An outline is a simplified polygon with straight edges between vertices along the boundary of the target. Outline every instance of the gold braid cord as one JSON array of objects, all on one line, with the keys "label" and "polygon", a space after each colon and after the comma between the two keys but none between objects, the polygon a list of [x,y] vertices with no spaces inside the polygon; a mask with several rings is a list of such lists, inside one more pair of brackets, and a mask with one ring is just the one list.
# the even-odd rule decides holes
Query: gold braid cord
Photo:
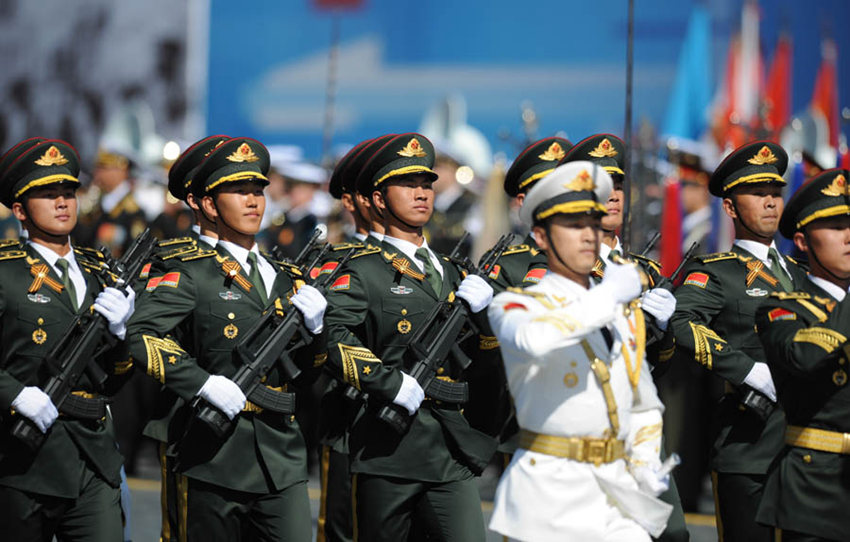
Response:
[{"label": "gold braid cord", "polygon": [[662,423],[652,425],[643,427],[636,433],[632,446],[635,447],[645,442],[656,439],[660,439],[662,432]]},{"label": "gold braid cord", "polygon": [[499,347],[499,342],[495,336],[491,336],[479,335],[479,350],[490,350],[495,349]]},{"label": "gold braid cord", "polygon": [[793,341],[811,343],[824,349],[827,353],[831,353],[840,347],[843,343],[847,341],[846,337],[836,331],[827,328],[817,327],[812,327],[799,330],[794,336]]},{"label": "gold braid cord", "polygon": [[33,281],[28,289],[28,293],[36,293],[44,283],[59,294],[63,291],[64,287],[61,283],[48,276],[48,268],[47,264],[39,264],[31,265],[30,272],[34,277]]},{"label": "gold braid cord", "polygon": [[694,342],[695,360],[708,369],[712,369],[712,347],[718,352],[723,351],[727,342],[721,338],[711,329],[703,325],[695,324],[689,321],[694,337]]},{"label": "gold braid cord", "polygon": [[348,346],[340,343],[338,346],[340,352],[343,371],[343,378],[345,382],[353,386],[358,390],[362,389],[360,386],[359,373],[357,367],[357,361],[375,363],[380,363],[380,359],[375,356],[368,348]]},{"label": "gold braid cord", "polygon": [[592,348],[586,339],[582,339],[581,345],[591,363],[591,367],[602,390],[606,404],[612,433],[608,436],[615,439],[619,433],[620,426],[616,402],[610,380],[610,373],[606,364],[596,356]]},{"label": "gold braid cord", "polygon": [[[165,361],[172,364],[176,363],[177,357],[187,354],[174,340],[167,338],[161,338],[148,335],[142,335],[146,350],[147,356],[147,374],[157,379],[160,383],[164,383],[165,377]],[[167,358],[162,354],[170,354]]]}]

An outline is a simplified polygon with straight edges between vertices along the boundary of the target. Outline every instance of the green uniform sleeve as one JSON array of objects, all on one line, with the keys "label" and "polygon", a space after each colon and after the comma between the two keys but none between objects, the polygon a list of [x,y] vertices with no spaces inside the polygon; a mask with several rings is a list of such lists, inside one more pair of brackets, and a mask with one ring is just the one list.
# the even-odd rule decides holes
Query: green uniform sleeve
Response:
[{"label": "green uniform sleeve", "polygon": [[[327,328],[328,348],[327,368],[334,377],[383,402],[392,402],[401,387],[402,377],[400,371],[386,365],[365,345],[369,332],[376,328],[377,324],[370,321],[370,314],[369,284],[347,269],[345,274],[340,274],[328,293],[328,307],[325,317],[325,323]],[[381,303],[377,300],[372,302]]]},{"label": "green uniform sleeve", "polygon": [[724,312],[733,310],[726,302],[726,296],[735,294],[724,290],[723,282],[713,268],[700,262],[695,262],[688,265],[683,274],[685,281],[674,292],[677,302],[676,309],[669,323],[675,336],[677,357],[694,359],[705,368],[736,385],[741,384],[755,363],[754,359],[739,349],[735,348],[724,338],[725,330],[721,329],[717,325],[721,319],[727,316]]},{"label": "green uniform sleeve", "polygon": [[[24,384],[11,375],[4,369],[0,368],[0,408],[7,412],[11,408],[11,404],[24,387]],[[0,283],[0,318],[1,320],[6,308],[5,296],[2,283]]]},{"label": "green uniform sleeve", "polygon": [[175,273],[181,273],[176,286],[161,285],[151,292],[145,292],[138,300],[136,310],[128,325],[128,341],[131,355],[140,368],[185,400],[191,400],[198,392],[209,376],[174,338],[173,332],[193,311],[197,294],[195,285],[191,275],[183,270]]},{"label": "green uniform sleeve", "polygon": [[[840,304],[823,320],[812,317],[811,311],[796,301],[784,302],[772,298],[757,310],[756,321],[758,332],[770,365],[777,365],[793,376],[807,377],[814,373],[831,367],[838,368],[842,353],[845,359],[850,359],[850,346],[846,335],[850,327],[850,306],[847,302]],[[814,306],[813,301],[808,301],[810,306]]]}]

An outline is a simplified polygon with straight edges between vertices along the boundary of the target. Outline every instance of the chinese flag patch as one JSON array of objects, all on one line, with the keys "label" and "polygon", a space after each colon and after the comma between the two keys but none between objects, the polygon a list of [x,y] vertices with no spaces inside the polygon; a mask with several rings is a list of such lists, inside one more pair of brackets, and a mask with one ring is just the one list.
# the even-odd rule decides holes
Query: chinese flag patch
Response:
[{"label": "chinese flag patch", "polygon": [[488,275],[489,278],[493,280],[497,279],[500,276],[501,266],[497,264],[495,265],[494,265],[492,269]]},{"label": "chinese flag patch", "polygon": [[146,291],[152,291],[156,288],[162,277],[153,277],[148,280],[148,281],[146,285]]},{"label": "chinese flag patch", "polygon": [[320,271],[319,269],[319,274],[325,274],[333,272],[338,266],[338,262],[330,261],[332,262],[328,262],[321,266]]},{"label": "chinese flag patch", "polygon": [[539,268],[535,269],[532,269],[528,271],[523,280],[525,282],[539,283],[545,275],[547,273],[547,269],[543,268]]},{"label": "chinese flag patch", "polygon": [[179,283],[181,272],[170,272],[161,277],[157,286],[166,286],[174,288],[177,288]]},{"label": "chinese flag patch", "polygon": [[708,281],[709,276],[705,273],[696,272],[692,272],[687,276],[683,282],[684,285],[690,285],[697,286],[704,289]]},{"label": "chinese flag patch", "polygon": [[769,311],[768,314],[769,321],[772,322],[779,320],[796,320],[796,313],[785,309],[780,308],[776,308]]},{"label": "chinese flag patch", "polygon": [[350,285],[350,275],[346,274],[336,279],[329,289],[331,291],[336,291],[345,290],[349,289]]},{"label": "chinese flag patch", "polygon": [[149,277],[149,276],[152,264],[148,263],[143,266],[143,267],[140,273],[140,277],[138,278],[145,279]]}]

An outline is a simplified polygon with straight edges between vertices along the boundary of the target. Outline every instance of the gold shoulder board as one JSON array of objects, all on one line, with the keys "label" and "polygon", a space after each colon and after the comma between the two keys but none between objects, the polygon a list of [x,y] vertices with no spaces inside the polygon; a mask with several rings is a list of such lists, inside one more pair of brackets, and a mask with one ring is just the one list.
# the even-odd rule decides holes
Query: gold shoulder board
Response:
[{"label": "gold shoulder board", "polygon": [[336,244],[331,246],[331,251],[337,251],[355,249],[361,249],[365,246],[361,243],[350,242],[352,243],[342,243]]},{"label": "gold shoulder board", "polygon": [[0,252],[0,261],[5,260],[9,260],[22,258],[26,257],[27,253],[22,250],[9,250]]},{"label": "gold shoulder board", "polygon": [[738,258],[738,254],[734,252],[724,252],[722,253],[716,253],[699,256],[698,259],[703,263],[710,263],[718,261],[730,260]]},{"label": "gold shoulder board", "polygon": [[508,255],[528,252],[532,249],[528,245],[524,244],[514,245],[507,248],[502,254],[503,257]]},{"label": "gold shoulder board", "polygon": [[368,245],[367,247],[360,251],[352,255],[351,259],[372,254],[380,253],[382,249],[378,247],[372,245]]},{"label": "gold shoulder board", "polygon": [[174,249],[159,256],[162,260],[166,260],[171,259],[176,257],[180,257],[185,256],[196,252],[200,249],[194,244],[188,246],[182,246]]},{"label": "gold shoulder board", "polygon": [[195,240],[191,237],[185,236],[187,237],[180,237],[163,240],[158,242],[157,245],[159,247],[167,247],[175,245],[191,243],[191,244],[195,244]]},{"label": "gold shoulder board", "polygon": [[181,261],[190,261],[210,257],[216,256],[217,252],[214,250],[207,250],[198,248],[199,249],[181,257]]}]

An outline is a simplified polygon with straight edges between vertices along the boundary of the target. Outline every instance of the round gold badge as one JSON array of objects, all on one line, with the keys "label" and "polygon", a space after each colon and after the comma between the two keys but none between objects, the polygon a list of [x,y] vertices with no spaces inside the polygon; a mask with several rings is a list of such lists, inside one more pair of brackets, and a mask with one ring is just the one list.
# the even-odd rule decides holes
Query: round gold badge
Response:
[{"label": "round gold badge", "polygon": [[579,379],[576,373],[572,372],[566,374],[563,380],[566,387],[570,388],[575,387],[578,383]]},{"label": "round gold badge", "polygon": [[236,338],[238,334],[238,329],[235,325],[231,323],[224,327],[223,332],[225,337],[232,340]]},{"label": "round gold badge", "polygon": [[399,321],[397,325],[398,332],[402,334],[406,334],[410,332],[412,328],[412,324],[408,320],[404,319]]},{"label": "round gold badge", "polygon": [[835,385],[840,387],[845,385],[847,383],[848,377],[847,373],[842,369],[839,369],[833,373],[832,379]]},{"label": "round gold badge", "polygon": [[32,339],[34,343],[40,345],[45,342],[47,338],[47,334],[45,330],[38,328],[32,334]]}]

